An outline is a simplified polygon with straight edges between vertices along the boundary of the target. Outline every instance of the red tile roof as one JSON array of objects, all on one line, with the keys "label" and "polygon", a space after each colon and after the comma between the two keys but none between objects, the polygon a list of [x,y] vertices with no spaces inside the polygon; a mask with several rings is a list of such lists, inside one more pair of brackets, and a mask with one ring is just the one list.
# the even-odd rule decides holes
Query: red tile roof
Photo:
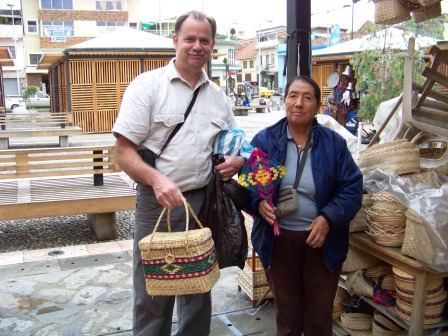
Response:
[{"label": "red tile roof", "polygon": [[236,50],[235,57],[235,59],[239,60],[250,59],[256,57],[257,51],[256,49],[257,45],[257,41],[253,40],[246,45],[242,46]]}]

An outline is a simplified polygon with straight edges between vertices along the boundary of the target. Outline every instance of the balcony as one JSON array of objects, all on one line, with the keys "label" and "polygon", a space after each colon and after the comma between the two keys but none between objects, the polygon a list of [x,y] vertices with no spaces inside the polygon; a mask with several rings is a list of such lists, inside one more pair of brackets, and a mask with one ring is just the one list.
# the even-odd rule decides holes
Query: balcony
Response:
[{"label": "balcony", "polygon": [[18,40],[23,38],[23,26],[21,25],[15,25],[13,31],[13,26],[11,25],[4,25],[0,24],[0,38],[3,39],[13,39],[14,35],[14,31],[15,32],[15,36]]}]

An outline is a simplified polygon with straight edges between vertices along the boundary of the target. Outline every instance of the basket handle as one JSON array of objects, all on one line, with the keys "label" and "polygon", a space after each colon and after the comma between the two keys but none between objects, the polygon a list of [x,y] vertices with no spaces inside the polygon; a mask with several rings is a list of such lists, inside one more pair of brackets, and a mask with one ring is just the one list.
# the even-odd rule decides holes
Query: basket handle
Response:
[{"label": "basket handle", "polygon": [[[183,196],[182,200],[184,204],[186,216],[186,246],[188,246],[188,236],[189,222],[189,218],[188,214],[190,211],[190,213],[197,223],[201,229],[204,228],[202,224],[185,198]],[[154,235],[154,234],[157,230],[165,212],[168,210],[167,217],[168,232],[171,232],[171,223],[170,221],[171,209],[164,208],[161,213],[157,221],[149,241],[149,246],[151,245]]]}]

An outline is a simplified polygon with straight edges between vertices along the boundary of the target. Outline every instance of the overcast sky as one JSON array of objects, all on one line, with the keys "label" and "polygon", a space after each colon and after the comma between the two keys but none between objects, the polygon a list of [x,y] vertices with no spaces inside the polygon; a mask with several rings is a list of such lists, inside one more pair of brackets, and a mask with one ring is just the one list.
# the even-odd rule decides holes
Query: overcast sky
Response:
[{"label": "overcast sky", "polygon": [[[211,0],[141,0],[141,3],[145,8],[147,20],[155,21],[159,21],[159,3],[160,5],[160,17],[162,20],[177,16],[188,10],[193,9],[201,10],[217,19],[218,26],[224,26],[237,27],[242,30],[251,31],[258,30],[259,24],[272,19],[273,23],[263,24],[260,28],[266,28],[275,23],[286,25],[286,0],[227,0],[223,1]],[[344,28],[351,29],[351,0],[312,0],[312,26],[327,26],[327,18],[329,24],[339,24]],[[367,20],[373,20],[374,6],[372,2],[367,0],[362,0],[354,5],[354,30],[358,28]],[[348,8],[341,8],[345,5]]]}]

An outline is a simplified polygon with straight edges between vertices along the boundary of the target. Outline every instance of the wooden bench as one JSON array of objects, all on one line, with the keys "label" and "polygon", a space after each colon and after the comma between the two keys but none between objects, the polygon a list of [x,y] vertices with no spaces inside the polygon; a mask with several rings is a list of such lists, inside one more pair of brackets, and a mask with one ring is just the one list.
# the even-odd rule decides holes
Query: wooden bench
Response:
[{"label": "wooden bench", "polygon": [[116,211],[135,210],[135,191],[132,186],[133,182],[121,170],[115,161],[114,146],[93,146],[87,147],[52,148],[36,149],[0,150],[0,220],[11,220],[74,215],[86,214],[94,232],[99,240],[115,239],[117,235]]},{"label": "wooden bench", "polygon": [[68,147],[68,138],[69,136],[82,134],[82,128],[77,126],[72,126],[71,113],[61,112],[56,113],[38,112],[37,113],[9,114],[0,114],[0,149],[9,149],[9,139],[16,137],[27,137],[50,136],[55,136],[59,137],[59,143],[60,147]]}]

